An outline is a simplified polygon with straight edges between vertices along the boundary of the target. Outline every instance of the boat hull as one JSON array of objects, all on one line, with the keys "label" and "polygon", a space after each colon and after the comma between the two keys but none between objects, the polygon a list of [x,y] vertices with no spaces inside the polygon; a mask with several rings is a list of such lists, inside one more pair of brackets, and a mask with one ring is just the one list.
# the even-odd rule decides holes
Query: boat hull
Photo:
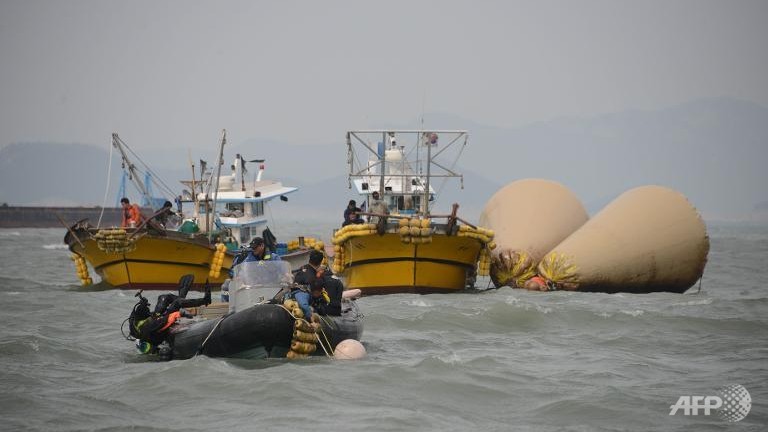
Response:
[{"label": "boat hull", "polygon": [[417,244],[402,242],[400,235],[393,233],[385,233],[353,238],[344,243],[344,269],[341,275],[344,278],[346,289],[359,289],[366,295],[405,293],[416,293],[420,294],[454,292],[464,290],[473,278],[482,243],[475,239],[441,234],[433,234],[431,243]]},{"label": "boat hull", "polygon": [[[186,359],[200,354],[212,357],[243,358],[253,359],[279,357],[285,357],[290,348],[295,321],[282,306],[270,304],[258,304],[250,307],[236,313],[223,316],[218,319],[211,319],[180,326],[174,330],[169,341],[172,348],[173,359]],[[321,321],[324,336],[333,347],[343,340],[348,339],[360,340],[363,329],[361,316],[354,306],[338,317],[324,316]],[[325,352],[319,343],[315,354],[320,355]]]},{"label": "boat hull", "polygon": [[[65,239],[71,250],[85,259],[106,284],[119,289],[136,290],[175,290],[182,276],[192,274],[194,278],[193,290],[203,290],[206,281],[213,286],[220,286],[228,276],[235,254],[229,251],[223,255],[223,264],[217,277],[210,277],[209,273],[216,249],[214,244],[210,244],[205,236],[200,235],[192,236],[182,233],[170,231],[162,235],[147,232],[138,235],[133,251],[125,253],[112,253],[101,250],[96,241],[92,239],[93,230],[80,230],[75,232],[78,240],[69,235]],[[308,262],[309,249],[301,249],[281,257],[290,263],[293,271]]]},{"label": "boat hull", "polygon": [[209,277],[210,268],[216,249],[202,236],[191,237],[187,234],[169,232],[164,235],[145,233],[139,235],[133,251],[124,253],[112,253],[101,250],[88,231],[77,232],[78,242],[68,237],[67,241],[72,251],[85,258],[105,283],[120,289],[171,290],[177,288],[180,277],[191,273],[195,278],[193,289],[200,290],[204,287],[206,279],[212,285],[221,284],[227,276],[234,255],[230,253],[224,254],[224,262],[218,278]]}]

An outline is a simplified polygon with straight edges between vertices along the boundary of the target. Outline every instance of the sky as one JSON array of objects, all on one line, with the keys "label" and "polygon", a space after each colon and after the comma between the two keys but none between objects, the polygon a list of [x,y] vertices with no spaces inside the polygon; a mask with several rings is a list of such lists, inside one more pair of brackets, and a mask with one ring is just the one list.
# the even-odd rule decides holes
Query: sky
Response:
[{"label": "sky", "polygon": [[727,96],[768,105],[768,2],[764,1],[367,1],[41,1],[0,1],[0,147],[17,142],[73,142],[109,146],[111,133],[116,131],[136,150],[214,148],[224,127],[231,142],[265,139],[294,144],[342,142],[346,130],[412,122],[426,112],[448,113],[486,125],[513,127],[565,117],[587,117],[633,109],[655,109],[705,97]]}]

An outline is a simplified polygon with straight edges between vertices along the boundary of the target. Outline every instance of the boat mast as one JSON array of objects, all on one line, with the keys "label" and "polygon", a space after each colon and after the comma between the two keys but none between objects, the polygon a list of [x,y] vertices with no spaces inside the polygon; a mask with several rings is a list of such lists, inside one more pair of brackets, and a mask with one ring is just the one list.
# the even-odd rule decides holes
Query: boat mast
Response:
[{"label": "boat mast", "polygon": [[193,217],[198,218],[199,216],[199,204],[196,187],[197,187],[196,182],[195,164],[192,160],[191,153],[191,149],[188,153],[188,157],[191,168],[192,176],[191,185],[192,191],[191,191],[193,206],[193,211],[192,213]]},{"label": "boat mast", "polygon": [[429,214],[429,202],[430,188],[431,166],[432,162],[431,157],[431,145],[432,147],[431,138],[432,134],[430,133],[427,137],[426,143],[427,147],[427,159],[426,184],[424,192],[424,198],[422,202],[422,213],[426,218]]},{"label": "boat mast", "polygon": [[130,160],[125,151],[126,144],[120,139],[117,133],[112,133],[112,144],[121,154],[123,168],[127,168],[129,172],[129,178],[134,184],[140,192],[146,201],[151,202],[149,194],[146,187],[139,177],[134,164]]},{"label": "boat mast", "polygon": [[382,132],[382,140],[383,154],[379,156],[381,163],[381,167],[380,169],[381,173],[380,178],[379,193],[382,199],[384,195],[385,183],[385,163],[387,151],[388,146],[387,145],[386,136],[387,138],[387,132]]},{"label": "boat mast", "polygon": [[[223,153],[224,147],[226,143],[226,131],[227,130],[223,129],[217,166],[216,181],[216,185],[214,190],[213,201],[212,209],[211,210],[214,214],[214,220],[215,218],[215,212],[217,201],[221,168],[223,164]],[[206,208],[207,227],[209,239],[211,238],[211,233],[212,227],[210,224],[210,219],[208,215],[208,208]]]},{"label": "boat mast", "polygon": [[236,160],[237,158],[237,163],[239,163],[239,168],[241,179],[241,191],[245,192],[246,188],[245,187],[245,162],[241,155],[237,153]]}]

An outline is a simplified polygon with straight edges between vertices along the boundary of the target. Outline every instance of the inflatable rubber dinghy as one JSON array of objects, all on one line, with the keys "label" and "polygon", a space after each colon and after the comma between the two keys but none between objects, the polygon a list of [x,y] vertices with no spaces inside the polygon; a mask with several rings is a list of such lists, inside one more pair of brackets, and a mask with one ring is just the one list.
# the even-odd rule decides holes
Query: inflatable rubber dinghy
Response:
[{"label": "inflatable rubber dinghy", "polygon": [[[168,341],[171,348],[173,359],[187,359],[199,354],[214,357],[258,359],[278,357],[285,357],[290,349],[293,339],[296,320],[279,304],[257,304],[234,313],[215,319],[180,324],[171,331]],[[329,346],[334,347],[340,342],[346,339],[360,340],[363,330],[362,317],[353,301],[343,301],[341,316],[321,316],[321,331],[317,333],[324,346],[317,344],[316,355],[323,355]]]},{"label": "inflatable rubber dinghy", "polygon": [[256,359],[280,357],[292,357],[289,353],[298,346],[305,348],[306,354],[320,355],[331,354],[338,343],[347,339],[360,340],[363,330],[363,317],[356,305],[354,296],[344,296],[341,305],[341,316],[320,315],[320,331],[306,333],[307,322],[295,319],[296,313],[283,305],[270,302],[277,293],[294,282],[290,265],[284,261],[254,261],[242,263],[235,267],[234,276],[229,286],[229,299],[228,308],[216,308],[223,313],[206,319],[183,320],[171,328],[167,341],[171,359],[185,359],[198,355],[217,357]]}]

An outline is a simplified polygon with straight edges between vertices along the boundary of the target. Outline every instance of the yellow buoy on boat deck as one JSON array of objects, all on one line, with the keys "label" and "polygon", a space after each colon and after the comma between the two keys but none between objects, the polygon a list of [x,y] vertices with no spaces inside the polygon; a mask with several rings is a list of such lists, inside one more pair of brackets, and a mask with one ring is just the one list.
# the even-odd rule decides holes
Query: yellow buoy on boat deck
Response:
[{"label": "yellow buoy on boat deck", "polygon": [[523,179],[508,184],[495,193],[486,204],[480,217],[480,225],[495,231],[495,248],[491,253],[490,276],[496,287],[505,286],[522,287],[526,281],[535,275],[536,266],[541,258],[555,246],[581,226],[588,220],[588,215],[581,203],[572,192],[562,185],[554,181],[539,179]]},{"label": "yellow buoy on boat deck", "polygon": [[682,293],[692,286],[702,276],[709,249],[709,240],[704,223],[696,210],[681,193],[668,188],[659,186],[643,186],[628,191],[618,197],[545,256],[538,266],[538,273],[548,281],[554,282],[557,288],[582,291],[643,293],[664,291]]}]

